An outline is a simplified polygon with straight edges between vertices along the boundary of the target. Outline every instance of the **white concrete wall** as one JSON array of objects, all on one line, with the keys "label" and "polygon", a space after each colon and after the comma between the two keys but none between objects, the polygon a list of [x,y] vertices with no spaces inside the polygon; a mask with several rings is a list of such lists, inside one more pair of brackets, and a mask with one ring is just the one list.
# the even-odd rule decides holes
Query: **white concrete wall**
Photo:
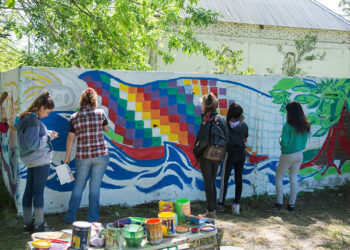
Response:
[{"label": "white concrete wall", "polygon": [[[306,76],[333,77],[350,77],[350,31],[321,30],[268,26],[261,28],[257,25],[239,24],[221,23],[209,26],[209,28],[197,31],[199,38],[215,48],[223,44],[228,45],[230,49],[243,50],[242,57],[245,59],[240,69],[244,71],[249,64],[254,68],[257,75],[264,75],[268,74],[277,75],[282,75],[281,71],[284,55],[278,52],[277,45],[282,45],[285,52],[294,52],[294,40],[303,37],[307,34],[313,34],[318,36],[317,48],[312,53],[316,54],[326,52],[325,58],[321,61],[315,60],[311,62],[305,62],[299,65]],[[202,56],[187,56],[178,52],[175,63],[166,66],[162,61],[160,57],[156,57],[152,64],[155,71],[190,72],[207,73],[211,73],[215,65]],[[268,73],[267,68],[275,68],[273,73]]]}]

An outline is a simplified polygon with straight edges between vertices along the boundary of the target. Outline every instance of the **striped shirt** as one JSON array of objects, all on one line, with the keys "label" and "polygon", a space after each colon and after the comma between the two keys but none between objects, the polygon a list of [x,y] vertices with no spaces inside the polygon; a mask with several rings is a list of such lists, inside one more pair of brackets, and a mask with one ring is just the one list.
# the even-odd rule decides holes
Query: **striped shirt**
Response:
[{"label": "striped shirt", "polygon": [[92,158],[100,156],[108,155],[108,150],[106,141],[104,140],[103,127],[108,124],[104,110],[92,108],[91,106],[86,106],[81,108],[79,112],[73,114],[70,119],[70,127],[69,131],[74,133],[77,137],[77,146],[75,158],[78,159],[85,159]]}]

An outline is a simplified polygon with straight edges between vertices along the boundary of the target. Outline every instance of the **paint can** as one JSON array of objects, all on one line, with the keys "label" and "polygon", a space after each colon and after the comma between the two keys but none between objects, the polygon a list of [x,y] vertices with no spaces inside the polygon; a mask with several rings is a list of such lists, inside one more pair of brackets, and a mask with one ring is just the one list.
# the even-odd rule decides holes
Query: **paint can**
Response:
[{"label": "paint can", "polygon": [[140,225],[134,224],[130,224],[123,227],[123,232],[124,238],[128,247],[138,247],[140,246],[144,236],[144,231],[142,226]]},{"label": "paint can", "polygon": [[72,227],[73,225],[71,244],[71,248],[69,249],[78,250],[86,250],[89,248],[90,238],[91,229],[91,225],[89,222],[81,221],[77,221],[72,224]]},{"label": "paint can", "polygon": [[104,237],[105,235],[105,249],[109,250],[122,249],[124,242],[124,238],[122,228],[115,227],[114,224],[115,223],[110,223],[106,225],[106,229],[103,232]]},{"label": "paint can", "polygon": [[175,200],[175,211],[177,215],[179,221],[181,222],[186,221],[186,217],[184,216],[189,216],[191,215],[190,206],[190,200],[186,199],[179,199]]},{"label": "paint can", "polygon": [[158,218],[151,218],[146,221],[146,225],[147,237],[148,242],[152,245],[157,245],[162,243],[163,236],[162,225],[162,220]]},{"label": "paint can", "polygon": [[162,212],[158,214],[158,218],[162,220],[162,226],[163,236],[170,236],[175,234],[175,213],[171,212]]}]

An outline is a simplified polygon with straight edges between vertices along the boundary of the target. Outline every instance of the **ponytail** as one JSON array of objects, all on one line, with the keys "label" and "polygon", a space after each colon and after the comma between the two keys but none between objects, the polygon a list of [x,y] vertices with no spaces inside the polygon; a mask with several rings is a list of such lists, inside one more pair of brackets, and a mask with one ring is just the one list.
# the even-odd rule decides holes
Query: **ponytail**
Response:
[{"label": "ponytail", "polygon": [[29,114],[34,113],[40,110],[41,107],[43,107],[46,109],[53,109],[55,105],[48,91],[45,91],[39,95],[27,109],[19,114],[20,119]]}]

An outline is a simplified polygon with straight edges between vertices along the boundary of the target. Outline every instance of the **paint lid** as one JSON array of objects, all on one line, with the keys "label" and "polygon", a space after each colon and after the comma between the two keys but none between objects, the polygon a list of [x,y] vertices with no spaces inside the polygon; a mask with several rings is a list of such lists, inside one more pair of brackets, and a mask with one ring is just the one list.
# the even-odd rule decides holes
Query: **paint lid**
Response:
[{"label": "paint lid", "polygon": [[91,223],[84,221],[75,221],[72,225],[73,227],[84,228],[91,228]]},{"label": "paint lid", "polygon": [[45,240],[36,240],[31,243],[33,247],[40,248],[49,248],[51,247],[51,243],[49,241]]}]

